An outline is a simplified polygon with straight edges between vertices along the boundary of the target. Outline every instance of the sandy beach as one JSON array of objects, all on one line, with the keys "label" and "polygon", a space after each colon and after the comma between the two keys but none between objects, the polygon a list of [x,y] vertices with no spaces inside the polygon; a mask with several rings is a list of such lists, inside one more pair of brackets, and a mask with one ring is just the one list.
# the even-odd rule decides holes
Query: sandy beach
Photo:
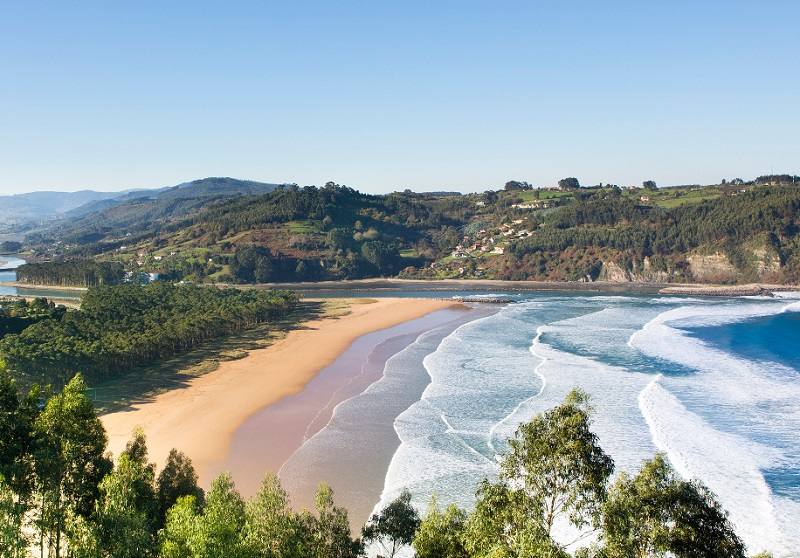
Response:
[{"label": "sandy beach", "polygon": [[135,427],[142,427],[147,437],[151,460],[162,466],[171,448],[178,448],[191,457],[204,485],[211,481],[209,475],[227,455],[233,434],[251,416],[265,407],[300,391],[318,372],[331,363],[360,336],[418,318],[432,312],[458,305],[450,301],[417,299],[384,298],[369,303],[353,302],[347,315],[307,322],[304,328],[291,331],[285,338],[266,348],[253,351],[243,359],[223,363],[214,371],[190,381],[186,387],[159,394],[151,401],[136,405],[130,410],[107,414],[101,417],[109,438],[109,449],[115,456],[121,452]]}]

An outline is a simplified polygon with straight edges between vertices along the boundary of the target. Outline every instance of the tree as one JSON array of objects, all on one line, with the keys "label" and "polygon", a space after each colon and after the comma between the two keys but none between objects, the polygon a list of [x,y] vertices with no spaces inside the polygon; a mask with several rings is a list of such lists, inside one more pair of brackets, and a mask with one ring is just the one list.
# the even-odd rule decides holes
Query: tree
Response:
[{"label": "tree", "polygon": [[269,282],[272,278],[273,270],[272,255],[269,249],[261,246],[255,246],[253,245],[237,250],[231,263],[231,273],[239,282],[248,283],[256,282],[261,283]]},{"label": "tree", "polygon": [[127,444],[121,455],[129,460],[132,472],[127,480],[132,498],[132,505],[134,509],[142,513],[149,523],[150,530],[154,532],[159,526],[159,505],[155,485],[155,465],[148,462],[148,453],[145,434],[140,428],[136,428],[131,439]]},{"label": "tree", "polygon": [[183,496],[194,496],[197,503],[201,508],[204,500],[204,491],[197,485],[198,477],[190,459],[183,453],[173,448],[169,454],[166,464],[158,476],[156,484],[156,490],[159,514],[158,528],[163,526],[169,509]]},{"label": "tree", "polygon": [[361,253],[365,260],[372,264],[379,273],[387,273],[392,271],[399,255],[395,247],[380,241],[367,241],[362,244]]},{"label": "tree", "polygon": [[467,518],[467,514],[455,505],[450,505],[442,512],[439,508],[436,500],[434,497],[424,518],[419,525],[413,539],[413,547],[418,558],[469,558],[468,554],[463,541]]},{"label": "tree", "polygon": [[318,488],[315,498],[316,518],[306,517],[307,528],[310,533],[310,554],[317,558],[354,558],[359,555],[361,548],[359,541],[353,541],[350,536],[350,529],[346,510],[334,504],[332,488],[322,483]]},{"label": "tree", "polygon": [[247,503],[244,536],[246,546],[257,556],[271,558],[294,558],[302,555],[303,537],[302,529],[298,517],[289,507],[287,494],[283,489],[276,475],[268,474],[264,479],[259,490],[253,499]]},{"label": "tree", "polygon": [[222,556],[229,558],[242,558],[247,556],[246,548],[242,539],[242,532],[245,522],[245,504],[237,490],[229,474],[225,473],[213,481],[207,496],[206,506],[197,523],[197,535],[193,546],[193,558],[216,558]]},{"label": "tree", "polygon": [[606,494],[606,483],[613,470],[613,462],[598,445],[597,438],[590,430],[588,395],[574,389],[561,405],[520,426],[510,443],[510,451],[503,458],[498,482],[484,481],[479,488],[476,506],[467,523],[465,545],[472,556],[547,557],[565,556],[564,548],[552,539],[553,525],[561,517],[579,528],[599,523],[600,510]]},{"label": "tree", "polygon": [[529,190],[533,188],[528,182],[512,180],[505,183],[504,188],[507,191],[514,191]]},{"label": "tree", "polygon": [[6,482],[1,473],[0,475],[0,558],[24,558],[27,554],[28,546],[30,542],[23,531],[20,511],[15,500],[14,493]]},{"label": "tree", "polygon": [[702,485],[678,478],[663,456],[659,454],[654,459],[647,461],[635,478],[623,473],[612,487],[603,509],[603,521],[605,544],[604,554],[610,558],[674,556],[678,558],[691,558],[699,556],[714,558],[741,558],[745,555],[743,546],[714,496]]},{"label": "tree", "polygon": [[379,543],[387,554],[389,558],[393,558],[400,549],[411,544],[420,522],[419,514],[411,504],[411,493],[405,488],[398,497],[391,502],[382,510],[378,514],[374,514],[364,528],[362,538],[365,543]]},{"label": "tree", "polygon": [[61,556],[66,521],[72,516],[88,517],[92,511],[97,498],[99,482],[111,468],[111,462],[103,456],[106,444],[106,436],[92,403],[86,395],[86,387],[81,375],[77,374],[66,386],[62,392],[50,398],[41,414],[36,418],[34,429],[39,442],[36,454],[36,469],[37,487],[41,497],[40,514],[37,522],[40,532],[40,545],[44,545],[46,537],[49,552],[57,558]]},{"label": "tree", "polygon": [[561,405],[520,426],[514,438],[510,440],[511,452],[505,456],[501,465],[501,479],[524,486],[525,492],[541,509],[543,525],[548,534],[552,533],[553,524],[559,516],[566,516],[575,527],[581,528],[591,524],[599,517],[600,509],[606,495],[606,482],[614,470],[613,460],[599,446],[597,437],[590,429],[591,421],[587,395],[579,390],[572,390]]},{"label": "tree", "polygon": [[642,183],[643,188],[649,190],[655,190],[657,189],[657,185],[655,181],[651,180],[647,180]]},{"label": "tree", "polygon": [[199,531],[198,527],[200,522],[198,511],[199,507],[195,496],[181,496],[172,507],[168,510],[164,527],[159,534],[159,554],[161,558],[194,558],[199,555],[196,551],[200,548]]},{"label": "tree", "polygon": [[[154,523],[155,500],[152,487],[153,479],[153,469],[142,457],[146,458],[146,451],[142,454],[123,452],[114,471],[106,476],[100,484],[100,496],[94,513],[88,522],[82,522],[77,536],[71,541],[70,552],[78,558],[148,558],[155,554],[155,536]],[[137,444],[141,441],[135,440],[129,446]]]},{"label": "tree", "polygon": [[548,558],[566,558],[566,554],[553,541],[546,530],[541,519],[542,507],[537,500],[528,497],[524,490],[514,489],[504,482],[492,483],[484,479],[477,492],[477,502],[474,510],[468,519],[463,539],[466,550],[471,558],[531,558],[535,557]]},{"label": "tree", "polygon": [[558,185],[561,190],[567,190],[576,189],[580,188],[580,184],[577,178],[572,177],[568,177],[558,181]]},{"label": "tree", "polygon": [[0,540],[6,540],[11,557],[15,555],[17,548],[14,543],[16,537],[22,533],[24,517],[31,507],[35,480],[33,456],[35,440],[33,429],[33,424],[38,413],[38,388],[32,388],[25,397],[20,398],[16,384],[0,358],[0,489],[3,509],[0,513],[4,535],[0,535]]}]

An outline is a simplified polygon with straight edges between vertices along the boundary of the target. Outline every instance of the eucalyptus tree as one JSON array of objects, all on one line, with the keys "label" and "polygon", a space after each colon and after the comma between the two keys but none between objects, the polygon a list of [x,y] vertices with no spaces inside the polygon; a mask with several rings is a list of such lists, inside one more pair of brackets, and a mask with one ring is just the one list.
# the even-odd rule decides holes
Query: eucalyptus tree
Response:
[{"label": "eucalyptus tree", "polygon": [[246,505],[246,521],[244,531],[245,544],[256,556],[266,558],[300,558],[306,555],[309,534],[305,532],[301,518],[290,508],[286,491],[282,487],[277,476],[270,473],[265,476],[257,493]]},{"label": "eucalyptus tree", "polygon": [[572,390],[562,404],[521,425],[509,443],[510,451],[502,458],[498,480],[494,482],[484,481],[478,490],[476,507],[467,523],[465,543],[472,556],[480,557],[497,555],[514,557],[541,556],[564,556],[566,547],[576,541],[553,541],[553,529],[557,522],[564,520],[585,533],[599,525],[602,506],[605,499],[607,482],[614,469],[613,460],[601,449],[596,435],[592,432],[588,396],[582,391]]},{"label": "eucalyptus tree", "polygon": [[467,519],[467,515],[465,511],[452,504],[448,506],[443,511],[439,508],[437,500],[433,498],[426,514],[420,523],[414,535],[413,542],[413,548],[418,558],[470,558],[464,543],[464,538]]},{"label": "eucalyptus tree", "polygon": [[363,530],[362,539],[366,544],[375,543],[381,546],[388,558],[393,558],[401,549],[410,545],[420,524],[419,514],[411,504],[411,493],[405,488],[402,493],[378,513],[373,515]]},{"label": "eucalyptus tree", "polygon": [[22,527],[21,516],[14,492],[5,481],[4,477],[0,473],[0,558],[22,558],[26,556],[30,542]]},{"label": "eucalyptus tree", "polygon": [[17,535],[23,532],[25,515],[31,510],[35,483],[33,455],[36,441],[33,430],[33,424],[39,411],[38,406],[39,389],[35,386],[24,395],[20,394],[16,383],[0,359],[0,479],[2,479],[3,519],[4,543],[0,548],[4,548],[7,556],[21,556],[18,545],[14,543]]},{"label": "eucalyptus tree", "polygon": [[677,558],[691,558],[701,556],[709,558],[743,558],[745,554],[744,546],[736,534],[726,514],[713,494],[700,483],[679,478],[661,454],[645,463],[635,477],[623,473],[613,485],[603,509],[604,555],[610,558],[643,558],[673,556]]},{"label": "eucalyptus tree", "polygon": [[320,483],[315,498],[316,517],[306,515],[306,527],[310,534],[309,555],[318,558],[355,558],[361,553],[360,541],[354,541],[351,537],[347,511],[343,508],[335,505],[333,498],[333,490],[327,485]]},{"label": "eucalyptus tree", "polygon": [[192,558],[216,558],[222,556],[229,558],[246,558],[249,554],[243,540],[243,528],[245,524],[245,503],[235,486],[230,474],[224,473],[214,480],[208,493],[204,510],[197,518],[195,526],[196,532],[192,546]]},{"label": "eucalyptus tree", "polygon": [[149,558],[155,555],[156,550],[153,512],[155,511],[152,487],[153,483],[153,469],[135,454],[123,452],[114,470],[102,480],[99,487],[100,493],[94,513],[86,520],[78,519],[78,527],[70,543],[70,553],[76,558]]},{"label": "eucalyptus tree", "polygon": [[86,518],[91,514],[98,496],[98,484],[111,469],[111,462],[104,455],[107,440],[105,432],[92,403],[86,394],[86,386],[79,373],[66,386],[62,392],[51,397],[34,421],[34,434],[38,441],[35,453],[35,469],[38,512],[36,523],[39,533],[40,554],[59,558],[63,553],[68,522],[75,517]]},{"label": "eucalyptus tree", "polygon": [[158,504],[158,528],[163,527],[166,520],[167,512],[177,501],[182,496],[194,495],[196,503],[202,507],[204,500],[204,492],[198,485],[198,476],[192,464],[191,459],[181,452],[173,448],[169,454],[166,464],[157,477],[156,486],[156,493]]}]

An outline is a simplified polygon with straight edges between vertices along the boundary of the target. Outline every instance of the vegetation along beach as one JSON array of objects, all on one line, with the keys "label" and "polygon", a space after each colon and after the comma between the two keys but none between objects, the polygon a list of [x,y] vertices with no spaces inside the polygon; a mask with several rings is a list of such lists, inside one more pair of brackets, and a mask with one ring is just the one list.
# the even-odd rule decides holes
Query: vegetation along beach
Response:
[{"label": "vegetation along beach", "polygon": [[0,558],[800,558],[800,146],[798,2],[419,2],[277,2],[41,2],[3,2],[0,22],[0,253]]}]

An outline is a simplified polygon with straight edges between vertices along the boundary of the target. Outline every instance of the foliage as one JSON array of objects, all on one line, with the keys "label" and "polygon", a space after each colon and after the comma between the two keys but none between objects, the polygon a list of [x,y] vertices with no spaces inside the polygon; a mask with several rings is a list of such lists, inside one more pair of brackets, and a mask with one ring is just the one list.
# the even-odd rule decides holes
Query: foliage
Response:
[{"label": "foliage", "polygon": [[159,474],[156,483],[156,492],[158,504],[158,528],[162,527],[166,519],[167,512],[177,501],[181,496],[193,496],[197,505],[201,507],[204,503],[204,491],[198,485],[198,476],[194,469],[190,458],[183,453],[173,448],[170,452],[165,466]]},{"label": "foliage", "polygon": [[101,285],[112,285],[121,283],[124,277],[124,269],[122,264],[118,262],[99,261],[84,259],[77,259],[58,262],[28,263],[19,266],[16,271],[18,282],[33,284],[84,287],[91,287]]},{"label": "foliage", "polygon": [[44,298],[36,298],[31,301],[23,299],[0,298],[0,339],[8,334],[14,334],[22,332],[26,327],[40,321],[48,319],[61,319],[66,311],[65,306],[58,306]]},{"label": "foliage", "polygon": [[315,558],[355,558],[360,554],[361,548],[360,541],[353,541],[350,536],[350,527],[348,521],[348,515],[345,509],[335,505],[333,498],[333,491],[328,485],[320,484],[315,497],[316,518],[304,513],[304,522],[310,534],[309,555]]},{"label": "foliage", "polygon": [[23,531],[19,512],[13,491],[6,483],[4,478],[0,473],[0,558],[20,558],[24,557],[30,542],[27,536]]},{"label": "foliage", "polygon": [[379,543],[387,554],[389,558],[393,558],[400,549],[411,544],[414,539],[414,535],[420,524],[419,516],[411,504],[411,493],[404,489],[399,496],[378,513],[373,515],[363,530],[363,542],[368,543]]},{"label": "foliage", "polygon": [[588,396],[579,390],[572,390],[563,404],[520,426],[514,438],[510,440],[511,452],[503,458],[500,478],[514,488],[510,490],[523,491],[526,498],[531,500],[530,508],[539,511],[534,521],[540,522],[545,533],[551,534],[555,521],[561,516],[566,516],[574,526],[581,528],[596,522],[606,494],[606,482],[614,470],[613,460],[599,446],[597,437],[590,429],[591,422],[589,417]]},{"label": "foliage", "polygon": [[23,246],[21,242],[15,241],[2,241],[0,244],[0,254],[10,254],[18,252],[22,249]]},{"label": "foliage", "polygon": [[99,495],[98,485],[111,468],[110,462],[104,455],[107,440],[105,432],[86,393],[86,385],[78,373],[65,387],[63,392],[50,398],[33,425],[34,434],[39,441],[35,457],[35,469],[37,489],[41,494],[42,502],[37,521],[40,530],[55,556],[59,557],[68,520],[76,516],[85,518],[89,516]]},{"label": "foliage", "polygon": [[699,556],[726,558],[739,558],[745,555],[743,545],[736,535],[724,512],[712,494],[704,487],[695,482],[678,479],[662,454],[645,463],[637,475],[633,478],[623,473],[612,487],[603,511],[603,524],[606,543],[605,555],[611,558],[623,558],[629,556],[673,556],[680,558]]},{"label": "foliage", "polygon": [[[0,368],[0,558],[23,558],[28,536],[40,545],[42,556],[84,558],[354,558],[363,552],[361,542],[351,538],[347,511],[335,504],[331,488],[321,484],[316,496],[315,513],[293,511],[276,475],[267,475],[255,497],[245,503],[227,473],[215,479],[205,500],[190,461],[174,449],[159,476],[148,459],[145,436],[137,430],[114,466],[104,457],[106,437],[78,374],[60,393],[50,396],[40,412],[38,390],[22,395],[10,375]],[[597,533],[596,545],[579,549],[576,555],[603,558],[656,557],[697,558],[744,558],[744,548],[715,496],[699,482],[679,478],[661,455],[645,463],[636,475],[622,474],[609,488],[608,479],[614,464],[603,452],[590,428],[590,409],[585,394],[573,390],[562,404],[520,426],[503,460],[497,481],[484,480],[478,488],[475,508],[469,513],[451,505],[441,511],[435,499],[421,522],[407,491],[372,518],[364,531],[365,542],[383,542],[390,557],[410,541],[419,558],[568,558],[566,542],[553,539],[552,528],[555,523],[569,521],[584,533]],[[168,507],[162,529],[160,514]]]},{"label": "foliage", "polygon": [[435,498],[430,505],[413,538],[413,546],[418,558],[468,558],[468,554],[464,544],[464,540],[467,517],[466,512],[451,504],[442,513]]},{"label": "foliage", "polygon": [[90,290],[85,296],[80,310],[67,312],[59,319],[46,319],[29,326],[17,335],[7,335],[0,342],[0,352],[12,372],[18,377],[43,383],[63,384],[66,378],[79,370],[95,381],[120,374],[147,363],[183,352],[214,338],[225,336],[282,316],[295,305],[296,295],[283,291],[247,291],[155,283],[147,286],[127,285],[98,287]]},{"label": "foliage", "polygon": [[568,177],[558,181],[558,186],[563,190],[572,189],[576,189],[580,188],[580,184],[577,178],[572,177]]}]

